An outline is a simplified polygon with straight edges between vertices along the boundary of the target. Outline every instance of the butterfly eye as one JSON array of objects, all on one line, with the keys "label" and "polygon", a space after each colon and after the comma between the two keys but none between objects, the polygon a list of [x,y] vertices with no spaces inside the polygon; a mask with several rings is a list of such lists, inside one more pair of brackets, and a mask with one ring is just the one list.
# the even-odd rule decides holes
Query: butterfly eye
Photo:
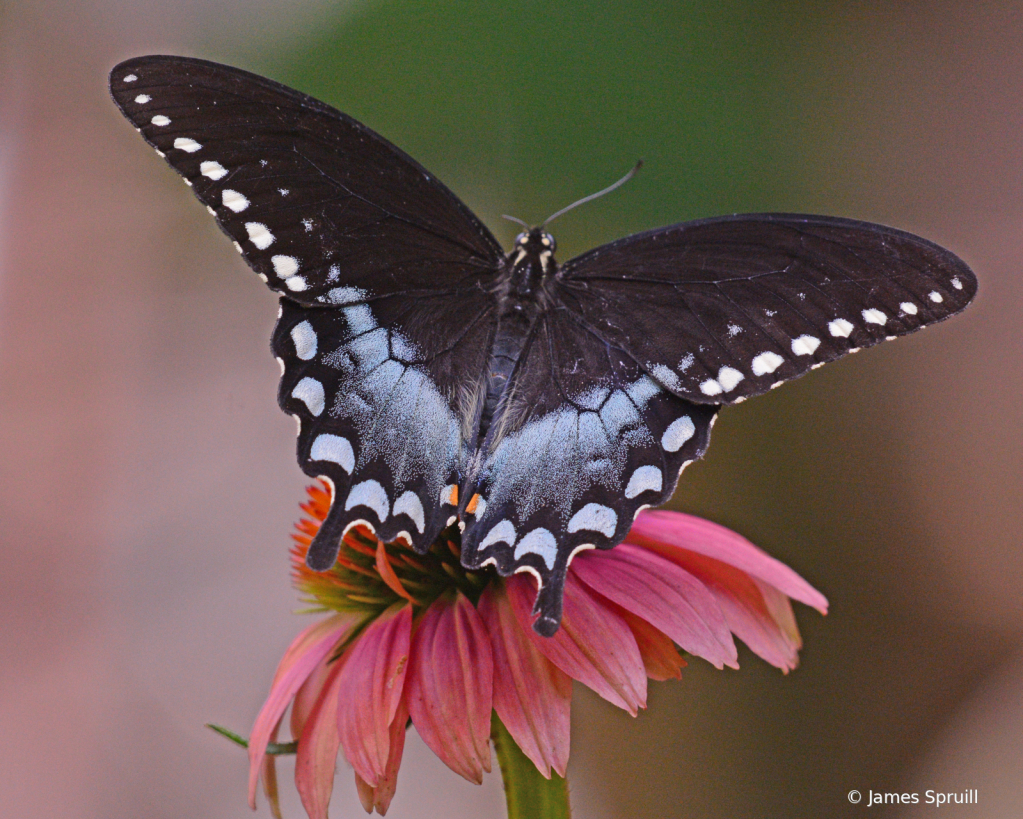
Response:
[{"label": "butterfly eye", "polygon": [[547,249],[552,252],[554,252],[556,248],[556,244],[554,239],[552,235],[544,233],[541,238],[541,243],[545,249]]},{"label": "butterfly eye", "polygon": [[528,241],[529,236],[528,233],[521,233],[515,238],[516,245],[525,245]]}]

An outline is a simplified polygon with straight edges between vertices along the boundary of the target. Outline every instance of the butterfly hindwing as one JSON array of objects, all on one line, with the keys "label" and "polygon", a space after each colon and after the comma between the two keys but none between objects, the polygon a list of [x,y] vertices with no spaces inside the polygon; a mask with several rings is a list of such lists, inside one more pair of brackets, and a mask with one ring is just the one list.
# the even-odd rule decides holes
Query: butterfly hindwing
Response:
[{"label": "butterfly hindwing", "polygon": [[298,461],[308,475],[326,477],[332,482],[334,503],[312,551],[311,566],[322,552],[322,561],[332,565],[339,536],[356,521],[368,524],[386,542],[402,537],[424,552],[455,513],[453,490],[468,455],[464,437],[466,413],[471,412],[471,390],[457,391],[456,372],[482,373],[490,330],[485,299],[480,295],[475,306],[470,298],[463,306],[476,307],[478,320],[469,324],[457,342],[444,349],[430,344],[431,337],[421,333],[422,343],[414,343],[396,326],[417,326],[416,311],[437,314],[429,303],[394,298],[331,309],[309,309],[284,298],[271,345],[283,368],[278,401],[299,422]]},{"label": "butterfly hindwing", "polygon": [[258,275],[275,291],[306,305],[334,305],[382,295],[449,292],[493,275],[504,253],[489,231],[447,188],[407,155],[360,123],[317,100],[257,75],[206,61],[175,57],[149,56],[123,62],[110,73],[111,92],[117,105],[143,136],[185,180]]},{"label": "butterfly hindwing", "polygon": [[560,620],[562,587],[570,559],[579,548],[610,548],[623,539],[639,509],[665,502],[673,492],[682,467],[705,452],[716,408],[689,403],[664,390],[626,355],[601,341],[562,309],[542,314],[520,359],[500,433],[482,469],[463,538],[463,562],[470,567],[494,563],[501,575],[528,569],[541,580],[538,629],[552,634]]},{"label": "butterfly hindwing", "polygon": [[921,237],[883,226],[832,217],[762,214],[702,220],[627,237],[571,260],[562,267],[559,292],[564,303],[601,338],[626,350],[645,370],[676,395],[701,403],[732,403],[757,394],[855,350],[917,330],[962,311],[976,293],[976,279],[967,266],[951,253]]}]

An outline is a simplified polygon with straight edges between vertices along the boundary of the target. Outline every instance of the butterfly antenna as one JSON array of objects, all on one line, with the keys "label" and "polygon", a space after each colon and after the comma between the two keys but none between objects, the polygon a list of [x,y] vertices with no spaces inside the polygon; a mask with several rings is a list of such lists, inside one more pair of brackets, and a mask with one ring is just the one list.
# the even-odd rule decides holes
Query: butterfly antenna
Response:
[{"label": "butterfly antenna", "polygon": [[555,219],[567,212],[583,204],[603,196],[615,190],[623,185],[631,179],[639,170],[643,164],[643,160],[638,160],[634,167],[625,175],[620,179],[606,188],[582,198],[558,211],[546,219],[541,225],[542,229]]},{"label": "butterfly antenna", "polygon": [[502,214],[502,218],[504,218],[508,220],[516,223],[524,227],[527,231],[530,230],[530,225],[520,219],[516,217],[505,214]]}]

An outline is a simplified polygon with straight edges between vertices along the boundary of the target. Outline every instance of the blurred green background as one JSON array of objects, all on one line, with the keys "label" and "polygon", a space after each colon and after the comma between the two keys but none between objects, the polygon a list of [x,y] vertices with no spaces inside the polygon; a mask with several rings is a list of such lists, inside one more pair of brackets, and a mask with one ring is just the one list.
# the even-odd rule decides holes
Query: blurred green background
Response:
[{"label": "blurred green background", "polygon": [[[573,712],[572,795],[580,819],[853,816],[869,809],[846,801],[847,791],[980,791],[979,806],[942,808],[942,816],[1019,816],[1023,743],[1021,506],[1023,167],[1023,10],[1018,3],[599,2],[231,2],[224,0],[144,2],[27,0],[3,6],[0,24],[0,543],[4,551],[0,680],[0,811],[21,817],[244,816],[244,761],[226,743],[202,731],[204,720],[247,730],[281,651],[300,625],[286,576],[288,533],[304,484],[293,458],[293,424],[274,406],[277,370],[266,349],[275,309],[201,208],[123,122],[106,95],[106,73],[117,60],[144,53],[186,54],[238,65],[322,98],[386,136],[445,181],[508,245],[515,231],[502,212],[532,222],[610,183],[643,157],[645,169],[622,190],[558,219],[559,259],[633,232],[702,216],[755,210],[829,213],[891,224],[945,244],[973,265],[982,283],[976,305],[949,324],[843,361],[721,415],[707,459],[687,471],[671,505],[732,527],[796,569],[831,599],[829,617],[797,611],[806,644],[801,668],[785,677],[742,649],[740,672],[719,672],[695,660],[680,683],[651,684],[650,708],[634,720],[578,687]],[[413,738],[389,816],[503,816],[498,775],[476,789],[449,773]],[[332,816],[361,814],[348,771],[340,770]],[[926,816],[934,807],[870,808],[879,816]],[[285,772],[287,813],[301,815]]]}]

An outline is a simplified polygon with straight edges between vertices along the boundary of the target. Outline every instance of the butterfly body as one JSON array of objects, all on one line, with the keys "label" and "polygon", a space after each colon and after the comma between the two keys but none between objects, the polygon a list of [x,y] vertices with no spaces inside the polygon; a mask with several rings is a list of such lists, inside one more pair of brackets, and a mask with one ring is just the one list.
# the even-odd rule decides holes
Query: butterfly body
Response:
[{"label": "butterfly body", "polygon": [[749,214],[694,221],[630,236],[557,264],[553,237],[538,227],[522,233],[509,253],[457,197],[419,164],[361,123],[306,95],[247,72],[199,60],[154,56],[125,61],[110,73],[114,101],[152,147],[183,176],[249,265],[281,299],[270,347],[282,365],[279,405],[299,420],[298,462],[305,473],[333,484],[333,505],[306,558],[316,570],[332,566],[341,536],[354,525],[369,525],[382,540],[402,539],[425,550],[445,527],[459,525],[465,567],[494,566],[502,574],[529,570],[540,582],[536,630],[549,635],[559,626],[564,578],[573,555],[586,548],[611,548],[625,537],[638,510],[667,501],[684,466],[703,455],[717,411],[858,349],[918,330],[963,310],[976,293],[976,278],[962,261],[936,244],[893,228],[834,217],[785,214]]}]

